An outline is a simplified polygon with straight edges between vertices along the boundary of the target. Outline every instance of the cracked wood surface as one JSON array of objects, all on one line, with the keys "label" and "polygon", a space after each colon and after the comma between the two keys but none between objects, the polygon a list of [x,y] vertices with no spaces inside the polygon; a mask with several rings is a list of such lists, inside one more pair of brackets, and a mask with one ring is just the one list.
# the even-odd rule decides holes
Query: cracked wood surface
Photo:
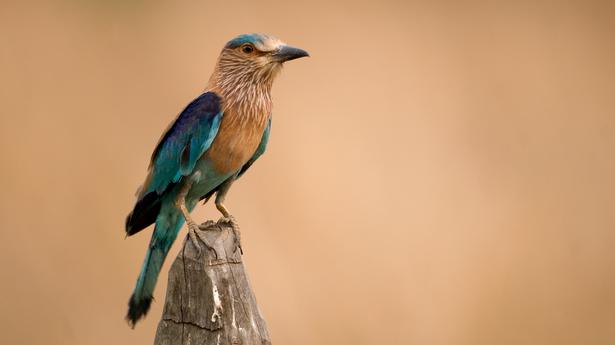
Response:
[{"label": "cracked wood surface", "polygon": [[171,266],[163,314],[159,323],[154,343],[156,345],[190,345],[197,344],[236,345],[271,344],[265,321],[262,317],[243,265],[240,251],[235,244],[235,236],[230,223],[209,221],[201,226],[206,228],[201,232],[218,253],[218,258],[201,243],[203,250],[200,258],[196,258],[197,252],[190,240],[185,240],[182,249]]}]

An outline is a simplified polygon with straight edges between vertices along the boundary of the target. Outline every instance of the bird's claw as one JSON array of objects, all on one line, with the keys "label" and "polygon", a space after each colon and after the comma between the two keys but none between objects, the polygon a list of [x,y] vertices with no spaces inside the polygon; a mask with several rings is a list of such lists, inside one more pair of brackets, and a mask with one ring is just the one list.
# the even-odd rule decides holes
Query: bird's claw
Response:
[{"label": "bird's claw", "polygon": [[232,226],[237,226],[237,223],[234,216],[230,215],[226,216],[224,216],[219,219],[218,222],[219,223],[224,223],[228,224]]},{"label": "bird's claw", "polygon": [[235,246],[234,253],[239,249],[241,254],[243,255],[243,251],[241,243],[241,234],[239,230],[239,225],[235,218],[231,215],[228,215],[228,216],[220,218],[218,222],[219,223],[225,223],[231,226],[234,236],[234,242]]},{"label": "bird's claw", "polygon": [[195,223],[188,223],[189,230],[189,237],[197,252],[196,258],[199,259],[202,253],[202,249],[199,243],[199,240],[210,250],[212,251],[214,255],[216,260],[218,259],[218,254],[214,247],[210,244],[208,240],[205,236],[201,234],[201,230],[199,226]]},{"label": "bird's claw", "polygon": [[201,230],[211,230],[213,224],[214,226],[215,222],[211,220],[207,220],[207,221],[197,226]]}]

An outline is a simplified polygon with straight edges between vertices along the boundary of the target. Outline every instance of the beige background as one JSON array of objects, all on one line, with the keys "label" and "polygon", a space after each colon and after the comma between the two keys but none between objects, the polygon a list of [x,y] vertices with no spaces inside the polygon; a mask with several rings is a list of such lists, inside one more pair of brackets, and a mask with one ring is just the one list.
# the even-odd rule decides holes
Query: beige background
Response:
[{"label": "beige background", "polygon": [[[122,319],[152,230],[124,240],[123,220],[133,203],[133,194],[145,175],[148,158],[161,132],[183,107],[203,89],[221,46],[236,34],[255,31],[271,33],[312,53],[312,58],[289,62],[274,88],[275,106],[272,138],[268,152],[230,192],[228,205],[242,224],[246,263],[275,344],[615,344],[615,5],[585,1],[540,3],[361,1],[291,3],[287,1],[72,1],[0,4],[0,263],[0,344],[151,344],[161,312],[167,280],[165,264],[151,313],[133,332]],[[196,218],[219,217],[210,205],[196,210]]]}]

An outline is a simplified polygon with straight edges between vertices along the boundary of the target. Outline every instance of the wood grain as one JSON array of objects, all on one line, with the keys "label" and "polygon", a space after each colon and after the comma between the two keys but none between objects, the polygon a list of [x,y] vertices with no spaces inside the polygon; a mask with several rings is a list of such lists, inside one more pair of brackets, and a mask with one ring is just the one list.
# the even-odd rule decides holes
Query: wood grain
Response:
[{"label": "wood grain", "polygon": [[197,253],[191,241],[185,239],[182,249],[171,266],[163,315],[158,327],[154,345],[231,344],[251,345],[256,344],[271,344],[266,324],[259,310],[243,265],[240,251],[236,248],[234,231],[229,223],[208,221],[201,226],[206,228],[201,233],[216,250],[218,257],[204,247],[201,257],[197,258]]}]

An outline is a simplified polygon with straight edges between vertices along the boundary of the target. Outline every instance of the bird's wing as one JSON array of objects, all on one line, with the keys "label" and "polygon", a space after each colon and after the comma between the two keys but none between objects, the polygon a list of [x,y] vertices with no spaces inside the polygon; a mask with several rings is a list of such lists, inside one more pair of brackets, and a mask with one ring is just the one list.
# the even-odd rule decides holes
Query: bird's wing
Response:
[{"label": "bird's wing", "polygon": [[129,237],[155,222],[161,207],[161,199],[164,193],[178,183],[182,177],[191,174],[198,160],[211,145],[218,131],[222,116],[221,100],[214,92],[208,92],[203,94],[190,103],[182,112],[161,138],[152,155],[148,177],[137,194],[138,199],[132,211],[126,218],[126,232]]},{"label": "bird's wing", "polygon": [[221,98],[211,91],[203,94],[190,103],[182,112],[161,138],[152,155],[150,166],[150,174],[140,194],[145,195],[154,191],[161,195],[169,185],[177,182],[184,176],[191,174],[199,158],[210,146],[217,134],[222,117]]}]

